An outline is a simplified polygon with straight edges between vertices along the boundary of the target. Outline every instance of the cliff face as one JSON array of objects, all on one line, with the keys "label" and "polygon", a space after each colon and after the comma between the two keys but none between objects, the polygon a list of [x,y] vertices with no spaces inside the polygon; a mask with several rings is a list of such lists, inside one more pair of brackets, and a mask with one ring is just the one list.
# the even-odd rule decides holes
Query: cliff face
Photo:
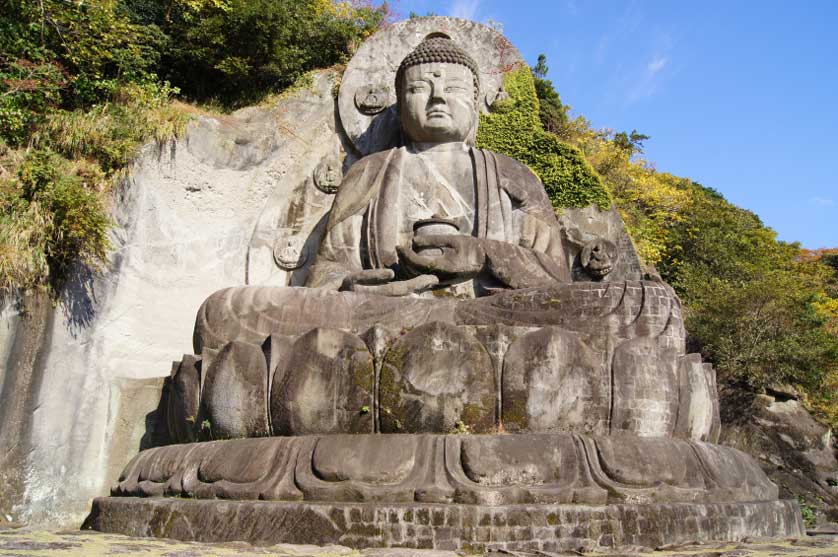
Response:
[{"label": "cliff face", "polygon": [[752,398],[741,392],[728,390],[721,392],[723,426],[720,442],[751,454],[760,464],[763,470],[780,489],[780,498],[796,498],[812,511],[804,513],[810,524],[815,521],[838,521],[838,452],[832,432],[813,418],[802,405],[793,389],[781,388]]},{"label": "cliff face", "polygon": [[[169,374],[172,360],[190,349],[196,309],[209,294],[222,287],[261,282],[288,284],[293,278],[273,264],[273,239],[281,226],[310,227],[309,234],[318,234],[308,214],[288,208],[307,190],[315,167],[324,156],[340,157],[341,147],[336,130],[332,72],[317,73],[310,88],[287,95],[269,107],[253,107],[219,118],[202,117],[190,124],[186,135],[168,146],[147,145],[133,166],[129,177],[116,191],[112,209],[114,246],[108,271],[96,276],[79,269],[54,305],[39,295],[11,296],[3,302],[0,320],[0,521],[78,525],[89,510],[91,497],[106,494],[127,461],[151,440],[164,377]],[[277,216],[295,213],[296,222],[279,222]]]}]

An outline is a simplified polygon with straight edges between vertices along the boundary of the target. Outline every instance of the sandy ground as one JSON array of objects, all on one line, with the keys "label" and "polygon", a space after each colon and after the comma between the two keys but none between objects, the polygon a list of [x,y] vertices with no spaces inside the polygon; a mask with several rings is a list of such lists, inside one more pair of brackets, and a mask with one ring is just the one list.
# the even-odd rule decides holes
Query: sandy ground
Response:
[{"label": "sandy ground", "polygon": [[[19,530],[0,530],[0,557],[89,557],[112,556],[175,557],[253,557],[257,556],[310,557],[456,557],[457,553],[445,551],[386,549],[353,550],[342,546],[309,546],[281,544],[267,547],[258,547],[242,543],[212,544],[194,543],[157,539],[137,538],[86,531],[62,531],[58,532]],[[655,550],[638,548],[597,554],[532,552],[491,552],[488,557],[516,556],[521,557],[551,557],[561,555],[589,555],[601,557],[800,557],[838,557],[838,534],[772,542],[758,542],[731,544],[709,544],[662,548]]]}]

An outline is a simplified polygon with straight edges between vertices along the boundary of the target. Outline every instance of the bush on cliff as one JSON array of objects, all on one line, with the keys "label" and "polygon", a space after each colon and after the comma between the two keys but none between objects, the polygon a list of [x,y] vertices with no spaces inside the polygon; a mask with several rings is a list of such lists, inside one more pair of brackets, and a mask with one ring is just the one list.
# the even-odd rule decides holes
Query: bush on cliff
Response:
[{"label": "bush on cliff", "polygon": [[477,139],[477,146],[505,154],[528,165],[543,182],[554,207],[582,207],[593,204],[605,209],[610,207],[611,200],[601,181],[578,148],[560,141],[557,136],[544,130],[539,119],[539,104],[533,76],[529,68],[524,67],[505,74],[504,87],[510,98],[496,103],[492,113],[481,115]]},{"label": "bush on cliff", "polygon": [[163,39],[159,75],[173,84],[188,98],[201,101],[214,100],[226,106],[239,106],[257,101],[264,95],[288,87],[304,73],[314,68],[327,67],[345,60],[357,43],[377,28],[387,14],[386,6],[376,8],[369,4],[358,2],[334,2],[330,0],[281,1],[265,0],[122,0],[122,5],[136,24],[159,30]]},{"label": "bush on cliff", "polygon": [[[0,12],[0,287],[60,289],[73,260],[96,266],[105,262],[107,250],[107,202],[111,186],[144,143],[153,138],[163,142],[179,132],[196,109],[173,101],[179,90],[163,79],[170,79],[196,99],[235,106],[285,87],[306,71],[338,62],[382,20],[387,10],[358,3],[334,3],[329,0],[301,0],[293,2],[215,0],[4,0]],[[37,168],[37,187],[25,180]]]},{"label": "bush on cliff", "polygon": [[[568,119],[559,132],[562,138],[580,149],[597,172],[623,218],[641,256],[659,269],[662,277],[674,287],[683,301],[691,347],[715,365],[720,381],[757,392],[775,383],[791,383],[800,387],[810,409],[831,426],[838,427],[838,259],[838,250],[806,251],[797,244],[778,242],[774,231],[764,225],[757,216],[728,202],[723,196],[688,179],[661,172],[641,158],[643,141],[650,139],[641,133],[594,129],[584,118]],[[555,98],[545,87],[551,83],[544,79],[538,93],[541,100]]]}]

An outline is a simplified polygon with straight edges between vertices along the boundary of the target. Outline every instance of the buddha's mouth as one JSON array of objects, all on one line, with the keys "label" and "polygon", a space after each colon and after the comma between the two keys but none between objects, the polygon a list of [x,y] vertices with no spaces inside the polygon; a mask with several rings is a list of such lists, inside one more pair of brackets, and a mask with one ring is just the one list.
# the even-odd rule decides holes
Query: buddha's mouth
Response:
[{"label": "buddha's mouth", "polygon": [[447,112],[448,111],[438,109],[434,109],[426,112],[426,116],[429,118],[446,116],[447,117],[451,115]]}]

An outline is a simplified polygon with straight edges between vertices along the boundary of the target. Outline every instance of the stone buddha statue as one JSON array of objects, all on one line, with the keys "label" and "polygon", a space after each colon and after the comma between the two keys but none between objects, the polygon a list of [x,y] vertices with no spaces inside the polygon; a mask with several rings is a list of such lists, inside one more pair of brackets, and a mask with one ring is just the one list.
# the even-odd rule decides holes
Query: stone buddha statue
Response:
[{"label": "stone buddha statue", "polygon": [[[402,144],[358,159],[341,182],[306,287],[234,287],[213,293],[199,308],[193,338],[194,352],[175,364],[167,391],[167,426],[175,444],[143,451],[127,466],[111,498],[96,500],[90,521],[97,529],[210,540],[246,539],[264,542],[333,543],[481,550],[493,546],[552,550],[632,544],[655,545],[693,539],[739,539],[747,535],[788,535],[801,531],[795,503],[777,501],[777,489],[747,455],[715,444],[720,428],[714,371],[696,354],[687,354],[679,300],[663,282],[638,280],[615,263],[624,249],[611,241],[573,236],[560,225],[542,185],[529,169],[506,156],[475,148],[479,75],[474,60],[449,37],[433,32],[403,59],[395,76]],[[454,26],[469,22],[437,18]]]},{"label": "stone buddha statue", "polygon": [[[364,157],[352,166],[338,190],[306,287],[235,287],[212,294],[199,309],[194,336],[195,356],[184,360],[174,380],[187,395],[172,398],[173,420],[183,441],[199,437],[195,424],[209,421],[214,437],[360,432],[447,432],[459,426],[470,431],[581,431],[600,434],[618,430],[650,435],[671,435],[679,428],[699,438],[712,435],[713,404],[704,404],[701,419],[689,426],[678,410],[681,383],[692,380],[709,386],[705,369],[684,358],[684,333],[678,300],[666,284],[640,281],[572,282],[557,220],[542,184],[526,166],[505,156],[473,147],[477,124],[478,71],[472,58],[447,36],[432,34],[402,61],[395,76],[403,145]],[[597,279],[608,273],[602,264]]]},{"label": "stone buddha statue", "polygon": [[542,185],[527,167],[503,155],[473,148],[478,119],[478,72],[473,59],[446,36],[430,36],[402,61],[396,75],[396,88],[404,146],[368,156],[353,166],[341,187],[330,216],[327,231],[307,285],[390,296],[436,293],[472,298],[511,288],[522,288],[567,281],[571,278],[563,257],[556,217]]}]

